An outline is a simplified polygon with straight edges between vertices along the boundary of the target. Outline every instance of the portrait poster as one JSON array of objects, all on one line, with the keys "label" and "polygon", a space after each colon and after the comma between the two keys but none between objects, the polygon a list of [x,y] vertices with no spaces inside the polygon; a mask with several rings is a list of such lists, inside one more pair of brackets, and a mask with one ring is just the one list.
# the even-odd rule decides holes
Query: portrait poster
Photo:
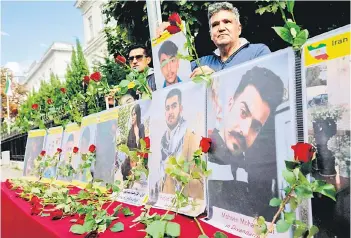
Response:
[{"label": "portrait poster", "polygon": [[312,199],[312,209],[313,223],[319,227],[320,231],[317,235],[329,237],[350,237],[350,143],[350,25],[345,26],[309,39],[304,45],[302,55],[302,67],[303,85],[305,85],[305,106],[304,110],[306,114],[304,122],[305,128],[305,141],[311,143],[317,149],[316,158],[313,165],[312,177],[321,180],[325,180],[335,186],[337,193],[336,202],[324,197],[316,197]]},{"label": "portrait poster", "polygon": [[23,175],[25,176],[29,176],[34,175],[32,176],[37,176],[36,174],[32,174],[34,167],[34,161],[39,155],[43,149],[44,143],[45,142],[46,130],[42,129],[37,129],[39,130],[32,130],[28,132],[28,138],[27,138],[25,154],[24,159],[24,166]]},{"label": "portrait poster", "polygon": [[[82,154],[86,154],[89,150],[89,146],[93,144],[94,145],[96,146],[96,134],[98,119],[98,114],[93,114],[83,118],[82,120],[79,139],[79,147],[78,145],[79,151],[78,153],[79,159],[78,169],[79,165],[83,163],[81,156]],[[76,174],[75,179],[84,182],[88,182],[87,179],[86,174],[87,176],[87,170],[86,170],[81,173]],[[90,172],[94,179],[95,164],[93,163],[90,168]]]},{"label": "portrait poster", "polygon": [[[118,108],[118,117],[116,135],[116,145],[119,146],[123,144],[128,146],[129,151],[130,150],[140,149],[140,140],[150,136],[150,130],[149,126],[150,118],[150,112],[151,100],[140,100],[122,106]],[[142,173],[140,180],[132,183],[127,183],[132,168],[137,165],[123,152],[117,149],[114,159],[114,180],[118,180],[122,181],[121,186],[122,190],[119,194],[117,198],[118,201],[134,205],[142,205],[148,193],[148,178],[146,173]]]},{"label": "portrait poster", "polygon": [[64,172],[59,168],[62,168],[69,164],[75,171],[78,167],[79,162],[79,158],[78,154],[73,153],[73,149],[74,147],[78,147],[80,132],[80,127],[78,124],[74,123],[69,123],[65,128],[62,141],[62,152],[60,157],[60,161],[58,165],[58,171],[57,169],[58,177],[56,177],[60,180],[70,181],[73,179],[74,175],[70,176],[64,176]]},{"label": "portrait poster", "polygon": [[[63,127],[60,126],[58,127],[49,128],[47,134],[44,150],[46,151],[46,156],[49,157],[57,156],[55,159],[59,160],[60,155],[57,150],[58,148],[62,149],[61,148],[63,133]],[[45,178],[56,178],[56,174],[57,164],[56,166],[50,167],[45,170],[43,174],[44,179]]]},{"label": "portrait poster", "polygon": [[[166,173],[167,166],[170,156],[175,156],[178,160],[182,158],[186,161],[190,160],[195,152],[199,147],[201,136],[205,136],[206,96],[206,89],[204,84],[198,84],[191,82],[187,82],[169,87],[154,92],[151,111],[150,126],[151,155],[149,159],[149,202],[162,209],[168,209],[171,205],[176,192],[180,192],[181,188],[180,184]],[[195,207],[189,205],[180,209],[178,212],[184,214],[191,216],[196,216],[202,213],[205,208],[205,181],[197,180],[193,180],[189,184],[183,191],[189,198],[189,204],[193,201],[197,204]]]},{"label": "portrait poster", "polygon": [[[212,225],[232,234],[242,237],[256,236],[254,231],[255,217],[262,216],[269,222],[274,216],[277,209],[269,206],[269,201],[274,197],[283,198],[284,194],[282,190],[285,186],[281,173],[285,166],[284,161],[293,159],[293,153],[290,146],[296,143],[294,116],[294,98],[295,60],[293,50],[289,48],[219,72],[213,75],[214,81],[208,90],[207,107],[207,135],[212,141],[211,149],[208,154],[208,167],[213,170],[207,181],[207,191],[208,197],[207,201],[208,217],[204,220]],[[271,237],[290,237],[289,231],[283,234],[274,232]],[[283,141],[277,141],[275,136],[280,136]]]},{"label": "portrait poster", "polygon": [[96,165],[94,173],[94,178],[103,180],[105,184],[106,183],[113,183],[113,167],[116,150],[116,145],[115,141],[116,137],[117,122],[118,114],[118,108],[114,108],[98,113],[98,121],[96,133],[96,138],[98,138],[96,141]]},{"label": "portrait poster", "polygon": [[184,60],[177,57],[177,53],[185,56],[188,55],[187,48],[183,49],[186,42],[186,38],[183,32],[180,32],[172,35],[168,32],[164,32],[161,37],[153,40],[152,44],[153,62],[155,78],[155,82],[158,90],[173,84],[177,83],[190,81],[191,67],[190,61]]}]

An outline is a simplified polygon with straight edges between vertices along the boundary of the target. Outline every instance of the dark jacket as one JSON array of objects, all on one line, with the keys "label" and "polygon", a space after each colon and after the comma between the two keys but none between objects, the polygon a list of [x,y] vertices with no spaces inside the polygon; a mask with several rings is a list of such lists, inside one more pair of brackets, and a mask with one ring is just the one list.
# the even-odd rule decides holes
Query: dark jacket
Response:
[{"label": "dark jacket", "polygon": [[[268,219],[272,218],[276,210],[268,206],[270,199],[276,195],[275,181],[277,180],[277,175],[275,161],[263,161],[266,159],[260,156],[260,152],[250,153],[246,152],[245,155],[234,156],[227,148],[217,129],[215,129],[211,135],[212,143],[208,159],[210,162],[223,165],[230,164],[234,180],[228,181],[212,180],[208,180],[208,193],[209,215],[211,218],[212,214],[212,207],[215,206],[227,210],[253,217],[261,215]],[[246,182],[236,180],[236,174],[238,168],[244,169],[248,175],[248,181]]]}]

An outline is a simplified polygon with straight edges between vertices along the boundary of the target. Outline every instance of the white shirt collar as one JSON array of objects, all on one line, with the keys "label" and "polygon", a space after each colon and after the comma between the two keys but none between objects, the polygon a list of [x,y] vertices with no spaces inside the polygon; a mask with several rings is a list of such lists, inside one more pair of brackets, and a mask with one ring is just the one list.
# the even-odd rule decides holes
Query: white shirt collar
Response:
[{"label": "white shirt collar", "polygon": [[[243,38],[239,38],[240,42],[240,47],[239,48],[246,44],[247,43],[249,43],[247,39]],[[214,51],[214,55],[215,54],[218,56],[220,56],[220,52],[218,48]]]}]

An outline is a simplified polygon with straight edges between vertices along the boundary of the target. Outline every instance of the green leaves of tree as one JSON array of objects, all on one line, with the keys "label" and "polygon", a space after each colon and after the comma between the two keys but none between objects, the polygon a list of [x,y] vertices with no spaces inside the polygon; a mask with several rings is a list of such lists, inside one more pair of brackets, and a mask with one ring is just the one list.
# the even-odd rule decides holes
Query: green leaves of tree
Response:
[{"label": "green leaves of tree", "polygon": [[282,233],[287,232],[291,225],[287,223],[284,219],[281,219],[277,221],[276,226],[277,232]]},{"label": "green leaves of tree", "polygon": [[272,198],[269,203],[270,206],[275,207],[280,206],[280,205],[282,201],[281,199],[277,198]]},{"label": "green leaves of tree", "polygon": [[124,224],[120,222],[119,222],[115,224],[109,229],[113,232],[120,232],[124,230]]}]

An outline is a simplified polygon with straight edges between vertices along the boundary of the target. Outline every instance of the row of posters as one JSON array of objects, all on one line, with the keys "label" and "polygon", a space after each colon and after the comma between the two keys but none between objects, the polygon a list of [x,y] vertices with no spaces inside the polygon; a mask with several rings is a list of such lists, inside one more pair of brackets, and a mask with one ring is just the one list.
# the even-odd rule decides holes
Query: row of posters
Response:
[{"label": "row of posters", "polygon": [[[124,189],[117,200],[140,206],[148,198],[148,202],[159,208],[168,209],[176,192],[180,189],[180,185],[165,173],[166,165],[170,156],[182,156],[186,159],[190,158],[199,147],[201,136],[211,137],[213,143],[212,150],[208,155],[208,166],[213,171],[207,181],[191,181],[185,192],[189,195],[190,199],[197,201],[195,209],[191,206],[183,208],[178,212],[192,216],[196,216],[204,212],[207,206],[208,217],[206,221],[233,234],[253,233],[253,228],[249,225],[254,223],[254,218],[257,214],[272,217],[274,210],[268,206],[271,196],[281,196],[279,190],[283,185],[280,171],[287,156],[278,161],[276,155],[277,151],[285,150],[292,159],[291,150],[284,147],[296,143],[290,133],[292,129],[278,132],[276,124],[284,125],[292,121],[291,105],[293,105],[291,83],[294,78],[294,55],[292,49],[286,49],[270,55],[214,75],[214,81],[211,87],[191,82],[182,82],[154,92],[152,100],[141,100],[85,117],[80,128],[70,124],[61,135],[63,152],[60,162],[67,163],[67,152],[77,145],[82,153],[86,153],[90,144],[96,144],[96,162],[91,168],[93,177],[110,183],[116,180],[125,181],[133,164],[124,153],[116,149],[118,145],[125,144],[130,148],[138,148],[140,139],[149,136],[151,143],[151,153],[148,160],[149,176],[145,176],[130,188]],[[44,148],[53,143],[59,147],[61,141],[49,129]],[[278,148],[275,138],[276,133],[286,133],[282,137],[291,139]],[[247,221],[242,229],[244,233],[238,232],[232,227],[241,226],[241,218]],[[77,155],[72,161],[72,167],[77,168],[81,160]],[[84,176],[71,178],[86,181]],[[235,224],[234,218],[238,220],[239,224]],[[27,147],[31,147],[29,139]]]},{"label": "row of posters", "polygon": [[[198,147],[202,136],[210,137],[212,141],[211,150],[205,158],[212,173],[206,181],[195,181],[190,183],[186,192],[192,200],[196,200],[198,207],[183,207],[179,212],[191,216],[196,216],[207,210],[207,216],[204,221],[230,233],[243,237],[255,236],[253,225],[257,216],[262,214],[268,222],[273,216],[276,210],[268,205],[272,197],[283,198],[286,184],[281,174],[285,166],[284,161],[293,159],[293,152],[290,147],[297,142],[296,100],[300,97],[296,92],[295,57],[293,50],[289,48],[213,74],[214,79],[211,87],[186,81],[190,70],[190,64],[183,68],[181,60],[175,59],[175,55],[167,52],[175,47],[168,42],[178,43],[178,49],[183,49],[182,33],[178,33],[154,44],[153,53],[158,56],[160,69],[157,73],[157,62],[154,55],[155,74],[159,90],[153,92],[152,100],[142,100],[115,108],[84,118],[81,127],[64,131],[62,145],[64,152],[68,151],[77,144],[82,153],[86,153],[90,144],[96,144],[96,163],[90,168],[94,178],[102,179],[106,182],[125,180],[134,165],[124,153],[116,149],[119,144],[126,144],[130,148],[139,148],[138,140],[149,135],[151,142],[151,153],[148,160],[149,176],[145,176],[131,187],[122,191],[117,200],[139,206],[146,201],[159,208],[168,209],[176,192],[179,191],[179,184],[165,174],[165,166],[170,156],[182,156],[187,160]],[[47,148],[49,141],[58,141],[57,136],[51,135],[49,131],[47,136],[40,134],[28,138],[26,153],[26,174],[30,170],[33,158],[41,151],[37,148],[34,154],[29,151],[33,147]],[[328,65],[336,76],[349,69],[349,64],[342,64],[350,59],[339,55],[335,64],[344,65],[335,72],[333,65]],[[292,230],[282,234],[273,233],[270,237],[292,237]],[[72,160],[72,166],[77,167],[81,159],[77,157]],[[326,60],[325,56],[321,57],[314,51],[315,60]],[[303,71],[316,66],[305,62]],[[344,134],[349,134],[349,128],[338,124],[338,128],[344,128]],[[304,129],[310,133],[311,129],[306,120]],[[335,93],[333,97],[344,100],[343,95]],[[342,118],[349,122],[348,114],[342,114]],[[333,76],[333,80],[340,80],[344,77]],[[307,85],[307,93],[303,91],[303,98],[309,95]],[[61,162],[65,161],[66,156],[63,152]],[[86,181],[84,176],[75,179]],[[330,90],[335,88],[331,82]],[[161,49],[165,43],[167,49]],[[306,212],[311,213],[309,206]],[[344,90],[341,85],[338,90]]]}]

